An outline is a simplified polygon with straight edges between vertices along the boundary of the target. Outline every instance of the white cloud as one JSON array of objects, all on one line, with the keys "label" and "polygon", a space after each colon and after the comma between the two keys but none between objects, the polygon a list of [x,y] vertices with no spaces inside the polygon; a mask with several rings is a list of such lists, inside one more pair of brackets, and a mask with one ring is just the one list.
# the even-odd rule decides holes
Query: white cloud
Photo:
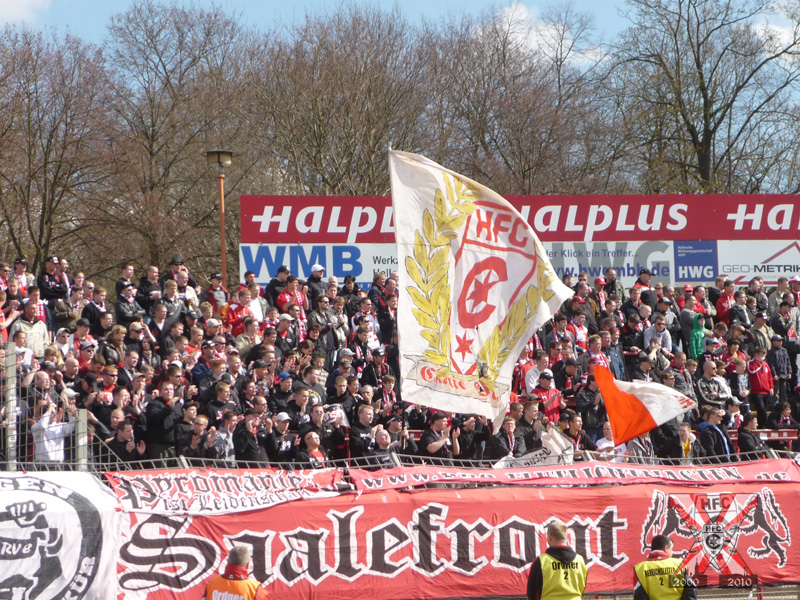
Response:
[{"label": "white cloud", "polygon": [[24,21],[32,24],[36,22],[38,15],[49,10],[51,4],[51,0],[0,0],[0,23],[14,23]]},{"label": "white cloud", "polygon": [[573,32],[561,24],[557,25],[542,18],[542,12],[535,6],[528,6],[519,1],[515,0],[500,10],[500,19],[509,26],[509,30],[518,42],[546,55],[551,57],[571,47],[571,55],[568,60],[577,65],[589,65],[601,59],[604,54],[598,46],[586,44],[588,40],[583,40],[573,47]]}]

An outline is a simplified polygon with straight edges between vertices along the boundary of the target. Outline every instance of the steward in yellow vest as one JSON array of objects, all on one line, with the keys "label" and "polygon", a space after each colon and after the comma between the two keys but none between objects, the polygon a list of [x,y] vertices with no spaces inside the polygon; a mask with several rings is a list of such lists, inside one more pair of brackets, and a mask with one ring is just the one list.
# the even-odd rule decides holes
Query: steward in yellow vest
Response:
[{"label": "steward in yellow vest", "polygon": [[654,537],[651,546],[651,551],[646,560],[634,566],[634,600],[697,600],[696,590],[690,578],[688,578],[684,568],[680,568],[681,560],[673,557],[673,543],[668,536],[659,535]]},{"label": "steward in yellow vest", "polygon": [[555,521],[548,526],[547,535],[548,549],[533,562],[529,576],[527,590],[528,600],[580,600],[586,587],[588,571],[583,558],[567,545],[567,528],[561,521]]}]

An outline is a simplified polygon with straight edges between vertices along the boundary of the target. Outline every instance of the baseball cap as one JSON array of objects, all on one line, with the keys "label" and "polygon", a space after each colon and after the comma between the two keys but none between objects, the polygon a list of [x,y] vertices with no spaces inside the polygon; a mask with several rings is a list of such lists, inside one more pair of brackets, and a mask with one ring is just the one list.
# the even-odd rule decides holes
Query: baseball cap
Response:
[{"label": "baseball cap", "polygon": [[198,319],[199,317],[198,313],[194,310],[189,310],[186,314],[187,317],[194,319]]},{"label": "baseball cap", "polygon": [[214,347],[214,343],[209,340],[207,340],[202,342],[201,346],[201,350],[203,349],[212,348]]},{"label": "baseball cap", "polygon": [[244,413],[246,417],[247,416],[254,414],[258,414],[258,412],[256,408],[250,407],[252,408],[247,408]]},{"label": "baseball cap", "polygon": [[755,317],[757,318],[768,319],[768,317],[766,313],[762,311],[760,311],[756,313]]},{"label": "baseball cap", "polygon": [[206,322],[207,326],[221,326],[221,322],[215,318],[211,318]]},{"label": "baseball cap", "polygon": [[209,279],[215,279],[222,280],[222,274],[218,272],[213,272],[209,274]]},{"label": "baseball cap", "polygon": [[78,393],[74,390],[70,388],[66,388],[63,390],[63,394],[68,398],[74,398],[78,396]]},{"label": "baseball cap", "polygon": [[282,321],[294,321],[294,318],[287,314],[282,314],[279,320]]},{"label": "baseball cap", "polygon": [[800,283],[800,276],[796,275],[789,279],[790,282],[795,283]]},{"label": "baseball cap", "polygon": [[93,342],[85,341],[80,344],[80,349],[82,350],[92,348],[96,347],[95,346]]},{"label": "baseball cap", "polygon": [[263,360],[261,359],[257,359],[259,360],[254,361],[253,366],[254,370],[256,368],[266,368],[268,367],[267,363]]},{"label": "baseball cap", "polygon": [[379,356],[384,356],[385,354],[385,348],[382,346],[380,346],[373,351],[373,353]]},{"label": "baseball cap", "polygon": [[345,348],[340,351],[340,355],[343,356],[354,356],[355,354],[351,349]]},{"label": "baseball cap", "polygon": [[687,284],[683,287],[683,291],[688,292],[692,292],[694,291],[694,287],[692,286],[693,285]]},{"label": "baseball cap", "polygon": [[63,333],[69,333],[69,329],[65,328],[61,328],[57,330],[56,337],[60,336]]},{"label": "baseball cap", "polygon": [[652,275],[652,273],[649,269],[645,268],[642,268],[639,272],[639,274],[640,276],[645,274],[650,275]]},{"label": "baseball cap", "polygon": [[311,270],[312,272],[319,271],[323,271],[325,270],[323,266],[322,265],[317,263],[317,264],[312,265]]},{"label": "baseball cap", "polygon": [[595,284],[606,285],[607,283],[606,279],[604,277],[600,276],[599,276],[595,278],[594,282]]},{"label": "baseball cap", "polygon": [[553,374],[551,370],[550,369],[546,369],[541,372],[539,378],[553,379]]},{"label": "baseball cap", "polygon": [[291,271],[286,265],[282,265],[278,268],[277,272],[280,273],[291,273]]},{"label": "baseball cap", "polygon": [[275,420],[276,421],[291,421],[291,417],[285,412],[281,412],[276,415]]},{"label": "baseball cap", "polygon": [[87,327],[91,327],[91,324],[89,320],[85,318],[79,318],[76,322],[76,326],[80,327],[81,326]]},{"label": "baseball cap", "polygon": [[572,301],[573,302],[579,302],[580,304],[584,304],[586,301],[582,298],[579,296],[573,296]]},{"label": "baseball cap", "polygon": [[711,338],[707,338],[704,343],[706,345],[711,345],[711,344],[715,345],[717,344],[716,340],[715,340]]},{"label": "baseball cap", "polygon": [[56,364],[51,361],[45,361],[42,366],[43,370],[57,370],[57,368]]},{"label": "baseball cap", "polygon": [[234,380],[233,376],[229,373],[223,373],[219,379],[220,382],[231,384],[235,381]]},{"label": "baseball cap", "polygon": [[46,258],[46,262],[49,262],[55,264],[59,264],[60,261],[59,260],[58,256],[52,255]]},{"label": "baseball cap", "polygon": [[279,381],[283,381],[287,379],[294,377],[291,373],[287,372],[282,372],[278,377]]},{"label": "baseball cap", "polygon": [[184,264],[182,258],[178,255],[174,255],[171,259],[169,264],[171,265],[176,264],[180,265]]},{"label": "baseball cap", "polygon": [[771,336],[771,341],[783,341],[783,340],[782,336],[776,334],[776,335]]},{"label": "baseball cap", "polygon": [[18,264],[28,265],[28,261],[24,258],[18,258],[14,260],[14,265],[20,265]]},{"label": "baseball cap", "polygon": [[436,411],[432,416],[432,422],[438,421],[438,420],[447,418],[447,416],[445,413]]}]

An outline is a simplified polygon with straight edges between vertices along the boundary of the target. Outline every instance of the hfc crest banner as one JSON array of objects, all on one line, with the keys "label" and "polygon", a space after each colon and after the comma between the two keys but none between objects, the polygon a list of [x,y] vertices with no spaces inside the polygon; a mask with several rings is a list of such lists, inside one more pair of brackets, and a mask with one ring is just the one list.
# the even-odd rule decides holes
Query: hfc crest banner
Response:
[{"label": "hfc crest banner", "polygon": [[573,292],[559,281],[538,238],[523,216],[498,194],[417,154],[389,151],[389,161],[400,277],[398,319],[400,358],[404,400],[448,411],[480,414],[494,419],[506,410],[513,366],[527,341]]}]

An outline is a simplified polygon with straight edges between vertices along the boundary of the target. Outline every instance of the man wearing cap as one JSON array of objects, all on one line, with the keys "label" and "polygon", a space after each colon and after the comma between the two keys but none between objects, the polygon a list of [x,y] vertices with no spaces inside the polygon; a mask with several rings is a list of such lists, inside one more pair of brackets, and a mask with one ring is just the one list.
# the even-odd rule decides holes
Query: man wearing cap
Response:
[{"label": "man wearing cap", "polygon": [[[767,354],[766,361],[772,372],[773,380],[775,387],[774,400],[771,404],[788,401],[788,391],[792,375],[792,368],[790,360],[790,356],[787,351],[783,346],[783,338],[778,334],[771,336],[771,347]],[[767,406],[769,410],[773,406]]]},{"label": "man wearing cap", "polygon": [[209,274],[210,286],[200,293],[199,300],[200,303],[207,302],[211,305],[216,314],[219,308],[228,303],[229,299],[228,291],[222,285],[222,273],[214,272]]},{"label": "man wearing cap", "polygon": [[276,274],[271,280],[267,286],[265,293],[265,296],[271,306],[277,306],[277,300],[280,294],[285,290],[287,280],[291,273],[290,269],[285,265],[280,265]]},{"label": "man wearing cap", "polygon": [[56,271],[56,267],[60,262],[58,257],[53,255],[46,258],[45,266],[42,272],[37,278],[37,286],[40,291],[42,299],[48,302],[50,306],[54,306],[58,300],[66,299],[69,292],[68,288],[63,282]]},{"label": "man wearing cap", "polygon": [[540,375],[536,386],[532,391],[531,396],[540,398],[539,411],[551,422],[556,422],[561,411],[566,408],[566,404],[563,399],[562,393],[553,385],[553,375],[551,369],[545,369]]},{"label": "man wearing cap", "polygon": [[128,327],[135,321],[141,321],[145,315],[145,310],[135,301],[136,287],[135,283],[129,281],[120,285],[120,293],[114,307],[115,309],[115,319],[118,324]]},{"label": "man wearing cap", "polygon": [[372,361],[366,364],[361,374],[360,379],[362,385],[370,385],[377,389],[381,384],[382,378],[386,375],[392,375],[396,377],[396,375],[390,366],[386,364],[385,355],[385,347],[381,346],[372,351]]},{"label": "man wearing cap", "polygon": [[295,434],[288,432],[292,419],[286,411],[278,413],[273,419],[266,419],[265,426],[266,436],[264,442],[265,449],[270,463],[285,463],[292,462],[295,458],[298,447],[301,441],[300,437]]},{"label": "man wearing cap", "polygon": [[[185,268],[184,263],[181,257],[176,255],[171,258],[169,265],[169,270],[160,277],[160,284],[163,291],[166,281],[170,280],[177,281],[177,276],[178,272]],[[189,273],[188,284],[195,289],[197,287],[197,283],[193,277]]]},{"label": "man wearing cap", "polygon": [[325,268],[320,264],[314,264],[311,268],[311,276],[307,278],[308,294],[308,300],[311,306],[316,306],[316,298],[321,295],[325,294],[327,290],[327,283],[323,280]]},{"label": "man wearing cap", "polygon": [[298,342],[296,335],[292,329],[294,318],[288,314],[281,314],[278,325],[276,330],[277,336],[275,344],[277,349],[284,355],[288,354],[289,351],[296,349]]},{"label": "man wearing cap", "polygon": [[652,272],[647,268],[642,268],[639,272],[639,276],[634,285],[635,288],[639,289],[641,302],[650,306],[652,310],[656,310],[657,294],[651,283]]},{"label": "man wearing cap", "polygon": [[14,260],[14,271],[13,276],[18,280],[19,291],[23,296],[27,294],[27,288],[35,283],[32,277],[27,273],[28,261],[24,258],[21,257]]},{"label": "man wearing cap", "polygon": [[756,348],[763,348],[768,351],[771,346],[770,341],[774,333],[768,324],[769,318],[768,314],[763,311],[757,311],[755,317],[754,322],[752,326],[749,330],[753,336],[753,340],[748,351],[751,356]]},{"label": "man wearing cap", "polygon": [[599,321],[601,312],[604,308],[609,297],[605,290],[607,283],[606,278],[599,276],[594,279],[594,289],[589,294],[588,298],[593,301],[599,312],[595,315],[595,319]]},{"label": "man wearing cap", "polygon": [[457,428],[451,431],[447,416],[441,412],[437,412],[433,414],[430,428],[424,431],[419,441],[420,455],[426,457],[438,460],[434,461],[439,464],[452,464],[452,459],[454,455],[460,454],[460,446],[459,442],[460,430]]},{"label": "man wearing cap", "polygon": [[652,371],[652,365],[651,358],[644,352],[640,352],[638,359],[638,367],[633,369],[631,373],[631,381],[644,381],[651,382],[655,381]]},{"label": "man wearing cap", "polygon": [[293,388],[294,383],[292,374],[288,372],[283,372],[278,375],[278,384],[273,388],[271,393],[268,398],[269,409],[272,413],[285,412],[288,410],[289,403],[293,400],[295,395]]}]

